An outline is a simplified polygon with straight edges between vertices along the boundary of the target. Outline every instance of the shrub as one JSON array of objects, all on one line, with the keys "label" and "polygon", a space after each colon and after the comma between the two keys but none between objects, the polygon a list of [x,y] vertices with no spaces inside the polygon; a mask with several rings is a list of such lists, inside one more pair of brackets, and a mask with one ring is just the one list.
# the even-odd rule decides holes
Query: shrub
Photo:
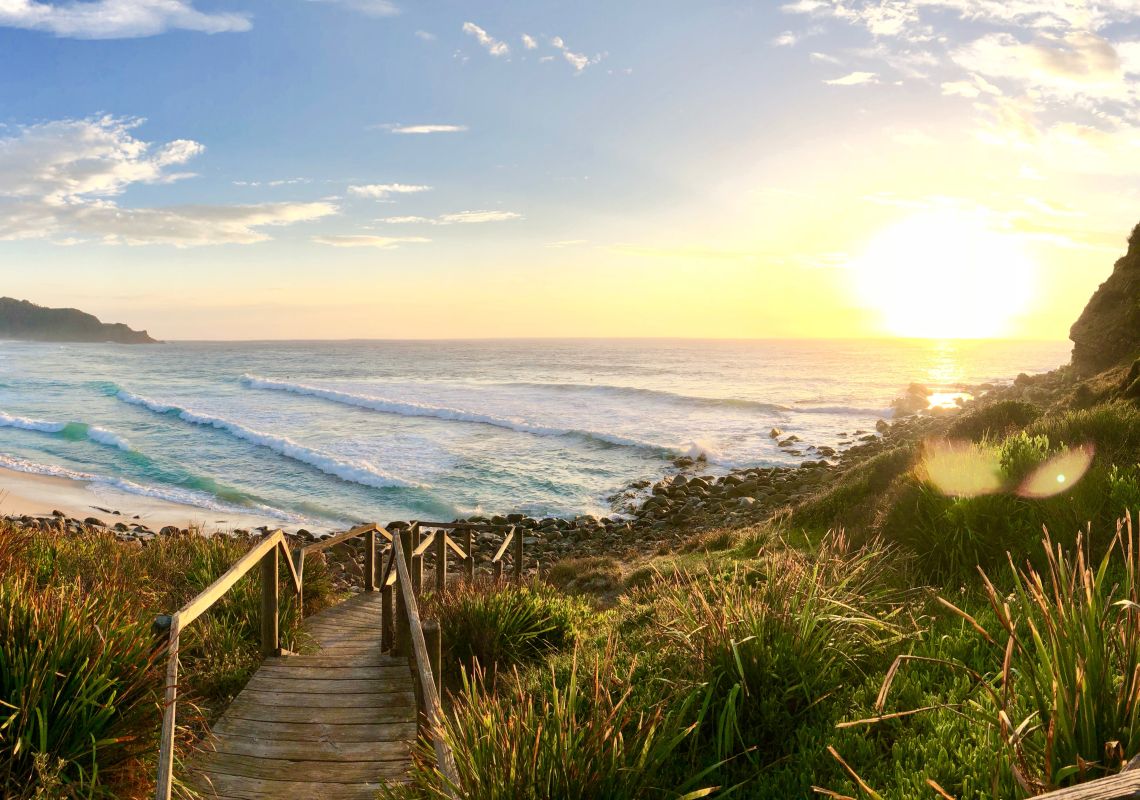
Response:
[{"label": "shrub", "polygon": [[13,798],[32,796],[41,778],[50,775],[57,797],[113,796],[106,785],[129,760],[147,748],[157,733],[156,695],[160,681],[154,669],[149,624],[140,624],[123,605],[85,594],[74,587],[37,588],[26,576],[0,581],[0,795]]},{"label": "shrub", "polygon": [[614,591],[620,586],[622,575],[620,566],[614,558],[603,556],[586,556],[559,560],[551,565],[544,577],[551,584],[567,592],[578,594],[603,594]]},{"label": "shrub", "polygon": [[703,776],[699,774],[679,788],[668,779],[675,757],[696,726],[683,722],[691,710],[685,705],[667,712],[661,705],[642,707],[630,702],[632,686],[626,670],[615,667],[612,648],[596,660],[592,672],[581,675],[576,657],[567,680],[561,682],[551,673],[543,692],[531,692],[516,680],[510,692],[496,695],[479,678],[467,683],[444,723],[443,738],[455,753],[460,785],[451,787],[435,767],[435,755],[429,746],[420,744],[408,786],[387,786],[380,791],[383,798],[450,798],[449,788],[467,800],[515,800],[519,798],[558,798],[562,800],[631,800],[645,798],[675,798],[691,800],[709,795],[710,789],[699,789]]},{"label": "shrub", "polygon": [[486,671],[492,687],[501,672],[517,666],[539,662],[552,653],[569,647],[574,643],[576,626],[591,613],[582,602],[561,595],[550,587],[540,583],[525,585],[487,581],[463,582],[452,585],[442,595],[427,595],[424,601],[424,614],[440,620],[444,652],[444,676],[450,685],[458,686],[462,672],[473,675],[477,666]]},{"label": "shrub", "polygon": [[999,459],[1003,475],[1012,485],[1020,482],[1050,457],[1051,445],[1049,437],[1043,434],[1031,435],[1023,431],[1007,437],[1002,443],[999,449]]}]

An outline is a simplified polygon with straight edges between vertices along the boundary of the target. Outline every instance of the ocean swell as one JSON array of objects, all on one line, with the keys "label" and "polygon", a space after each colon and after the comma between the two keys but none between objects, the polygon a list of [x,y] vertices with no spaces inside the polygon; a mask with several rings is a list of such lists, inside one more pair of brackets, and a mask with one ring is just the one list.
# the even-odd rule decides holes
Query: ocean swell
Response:
[{"label": "ocean swell", "polygon": [[332,402],[388,414],[482,424],[538,436],[555,437],[573,437],[596,441],[607,445],[640,449],[665,457],[685,455],[695,458],[702,457],[712,461],[717,452],[710,446],[697,442],[671,445],[649,442],[610,433],[538,425],[520,419],[502,417],[441,406],[435,406],[350,393],[306,384],[294,383],[245,374],[241,381],[251,388],[284,392],[319,398]]},{"label": "ocean swell", "polygon": [[86,438],[97,443],[113,447],[128,452],[132,449],[128,441],[117,434],[103,428],[79,422],[68,423],[47,421],[11,415],[0,411],[0,427],[8,427],[51,434],[61,435],[68,439],[77,439]]},{"label": "ocean swell", "polygon": [[347,461],[302,445],[287,438],[255,430],[226,419],[182,408],[121,390],[116,396],[123,402],[145,408],[158,414],[173,415],[186,422],[197,425],[219,429],[235,437],[269,449],[285,457],[313,467],[327,474],[345,481],[375,488],[431,488],[425,485],[394,476],[365,461],[357,460]]}]

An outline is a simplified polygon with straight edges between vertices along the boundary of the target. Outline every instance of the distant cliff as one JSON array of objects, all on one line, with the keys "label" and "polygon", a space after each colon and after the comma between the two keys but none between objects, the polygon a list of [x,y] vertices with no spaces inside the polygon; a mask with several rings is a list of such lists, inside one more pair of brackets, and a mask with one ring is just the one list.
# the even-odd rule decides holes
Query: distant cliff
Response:
[{"label": "distant cliff", "polygon": [[110,324],[104,323],[94,316],[75,309],[47,308],[24,301],[2,296],[0,300],[0,339],[12,339],[57,342],[110,342],[126,344],[147,344],[156,342],[144,331],[136,331],[121,323]]},{"label": "distant cliff", "polygon": [[1113,273],[1095,292],[1081,315],[1071,328],[1070,337],[1073,342],[1072,364],[1080,374],[1091,374],[1140,357],[1140,223],[1131,233],[1127,254],[1115,263]]}]

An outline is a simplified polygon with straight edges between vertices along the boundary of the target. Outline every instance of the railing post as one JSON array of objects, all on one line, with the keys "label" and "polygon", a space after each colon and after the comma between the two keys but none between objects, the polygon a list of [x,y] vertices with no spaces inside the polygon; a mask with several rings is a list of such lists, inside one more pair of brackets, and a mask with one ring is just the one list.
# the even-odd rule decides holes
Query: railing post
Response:
[{"label": "railing post", "polygon": [[501,558],[494,563],[494,577],[496,582],[502,581],[503,577],[504,569],[504,563]]},{"label": "railing post", "polygon": [[376,531],[370,530],[365,535],[364,570],[364,589],[368,592],[373,592],[376,588]]},{"label": "railing post", "polygon": [[278,654],[280,650],[279,617],[279,587],[278,564],[278,548],[275,546],[261,558],[262,601],[261,618],[261,647],[263,657]]},{"label": "railing post", "polygon": [[169,631],[167,665],[164,698],[164,710],[158,760],[158,772],[155,795],[156,800],[170,800],[172,788],[177,691],[178,677],[178,654],[181,623],[177,614],[172,617]]},{"label": "railing post", "polygon": [[[408,565],[410,569],[413,593],[418,599],[421,594],[423,578],[423,554],[412,555]],[[418,523],[415,523],[412,530],[412,548],[406,552],[413,553],[418,548],[421,542],[421,531]]]},{"label": "railing post", "polygon": [[390,652],[393,646],[393,636],[395,624],[393,601],[393,585],[384,585],[381,589],[382,602],[381,625],[381,651]]},{"label": "railing post", "polygon": [[469,581],[473,581],[475,576],[475,562],[474,539],[474,533],[472,529],[468,528],[465,534],[465,551],[467,555],[466,564],[467,577]]},{"label": "railing post", "polygon": [[446,587],[448,566],[447,563],[448,549],[447,544],[447,532],[444,528],[436,531],[435,550],[435,580],[437,593],[442,593]]},{"label": "railing post", "polygon": [[[400,598],[396,615],[395,639],[393,651],[394,655],[407,655],[410,647],[410,626],[408,618],[408,611],[402,597]],[[408,555],[412,552],[414,539],[412,530],[405,528],[400,531],[399,546],[394,548],[394,557],[399,558],[406,567],[409,561]],[[401,583],[399,578],[397,584]]]},{"label": "railing post", "polygon": [[516,583],[521,583],[523,574],[524,545],[522,531],[516,528],[512,528],[515,537],[514,542],[514,576]]}]

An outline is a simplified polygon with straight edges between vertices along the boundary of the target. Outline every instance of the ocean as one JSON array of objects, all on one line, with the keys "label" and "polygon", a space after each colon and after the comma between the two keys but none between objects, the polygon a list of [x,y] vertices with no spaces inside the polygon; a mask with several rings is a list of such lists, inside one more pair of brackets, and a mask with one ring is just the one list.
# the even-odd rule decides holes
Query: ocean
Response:
[{"label": "ocean", "polygon": [[1069,343],[958,341],[473,340],[469,341],[179,342],[150,346],[0,342],[0,467],[85,481],[95,496],[111,491],[164,499],[210,511],[242,513],[313,530],[329,530],[363,520],[432,519],[516,511],[538,516],[611,513],[608,497],[635,480],[660,478],[682,455],[707,459],[699,470],[712,475],[741,466],[791,464],[813,455],[792,456],[768,435],[773,426],[802,439],[798,447],[829,445],[890,415],[890,403],[915,381],[939,392],[1051,369],[1068,361]]}]

